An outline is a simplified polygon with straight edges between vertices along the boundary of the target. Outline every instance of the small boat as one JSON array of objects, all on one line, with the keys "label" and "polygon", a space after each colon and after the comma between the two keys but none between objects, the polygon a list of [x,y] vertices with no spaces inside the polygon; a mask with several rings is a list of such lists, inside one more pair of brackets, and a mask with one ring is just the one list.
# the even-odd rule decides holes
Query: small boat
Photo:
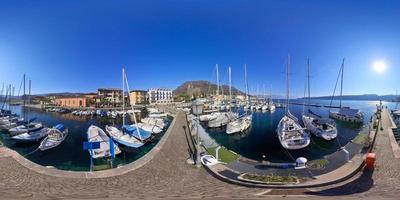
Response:
[{"label": "small boat", "polygon": [[43,128],[43,125],[40,123],[31,122],[26,125],[20,125],[16,127],[9,129],[10,135],[16,135],[28,132],[28,133],[30,132],[39,130]]},{"label": "small boat", "polygon": [[163,130],[163,129],[155,125],[148,124],[144,123],[137,123],[137,126],[142,129],[148,132],[151,132],[153,134],[157,134],[162,132]]},{"label": "small boat", "polygon": [[252,115],[250,114],[245,116],[244,116],[233,121],[229,123],[228,123],[226,131],[227,134],[231,134],[239,132],[243,132],[250,128],[252,121]]},{"label": "small boat", "polygon": [[60,124],[58,124],[49,131],[47,137],[44,138],[41,142],[39,148],[42,151],[48,150],[54,148],[58,146],[64,141],[68,134],[68,129],[65,128],[64,125]]},{"label": "small boat", "polygon": [[39,130],[28,132],[23,133],[15,136],[11,137],[11,139],[16,141],[19,142],[35,142],[39,141],[48,135],[51,130],[50,128],[44,127],[46,128],[42,128]]},{"label": "small boat", "polygon": [[112,126],[106,126],[105,129],[109,136],[115,141],[120,144],[127,146],[127,147],[138,148],[144,145],[143,143],[133,136],[129,134],[125,133],[117,128]]},{"label": "small boat", "polygon": [[[110,139],[102,129],[96,126],[92,125],[88,128],[87,132],[88,142],[99,142],[100,144],[100,148],[98,149],[89,150],[90,155],[94,158],[100,158],[109,157],[111,156],[110,145]],[[116,144],[115,146],[114,144],[114,149],[115,155],[116,155],[122,152],[121,151]]]},{"label": "small boat", "polygon": [[358,109],[354,109],[347,107],[341,107],[338,112],[332,111],[328,114],[331,118],[347,122],[354,123],[363,123],[364,119],[364,116],[362,112]]},{"label": "small boat", "polygon": [[208,121],[208,124],[207,124],[209,128],[215,128],[222,127],[226,125],[230,122],[238,118],[238,114],[237,113],[229,112],[219,112],[215,114],[217,114],[217,117],[215,119]]},{"label": "small boat", "polygon": [[204,155],[203,157],[202,155],[200,159],[202,164],[206,166],[212,166],[218,164],[219,162],[214,156],[210,155]]},{"label": "small boat", "polygon": [[199,120],[202,122],[207,122],[211,120],[213,120],[217,118],[218,114],[214,113],[209,113],[211,114],[205,114],[200,116]]},{"label": "small boat", "polygon": [[165,127],[165,124],[163,119],[161,118],[153,118],[147,117],[149,118],[145,118],[141,119],[141,122],[147,124],[157,126],[162,129]]},{"label": "small boat", "polygon": [[167,117],[167,114],[162,112],[153,112],[155,113],[150,113],[149,112],[148,117],[154,118],[158,118]]},{"label": "small boat", "polygon": [[269,110],[269,106],[267,104],[262,106],[262,111],[266,111]]}]

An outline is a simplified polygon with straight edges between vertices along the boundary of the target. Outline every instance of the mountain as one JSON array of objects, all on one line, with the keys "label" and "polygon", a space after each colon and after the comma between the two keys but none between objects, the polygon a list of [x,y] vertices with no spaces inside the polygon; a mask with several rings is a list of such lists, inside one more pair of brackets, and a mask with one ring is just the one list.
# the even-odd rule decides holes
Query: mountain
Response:
[{"label": "mountain", "polygon": [[[387,101],[400,101],[400,100],[399,96],[393,95],[386,95],[368,94],[365,94],[361,95],[343,95],[342,97],[338,96],[335,96],[334,99],[337,100],[341,99],[344,100],[357,100],[374,101],[380,101],[378,100]],[[332,99],[332,96],[321,96],[319,97],[311,97],[311,99],[315,99],[330,100]]]},{"label": "mountain", "polygon": [[[190,96],[194,95],[196,96],[216,94],[217,86],[217,85],[208,81],[200,80],[196,80],[198,81],[187,81],[185,82],[174,90],[173,93],[176,96]],[[222,85],[222,90],[221,88],[220,94],[224,93],[225,95],[229,95],[229,86],[227,85]],[[245,93],[239,90],[234,87],[232,87],[232,95],[245,95]]]}]

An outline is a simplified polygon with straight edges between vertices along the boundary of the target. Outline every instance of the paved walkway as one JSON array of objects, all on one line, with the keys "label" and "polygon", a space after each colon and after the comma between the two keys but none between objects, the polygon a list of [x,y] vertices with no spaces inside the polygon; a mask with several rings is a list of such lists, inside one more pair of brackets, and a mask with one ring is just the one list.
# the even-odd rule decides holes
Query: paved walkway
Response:
[{"label": "paved walkway", "polygon": [[[400,161],[394,158],[385,130],[378,133],[376,152],[378,158],[377,169],[373,172],[361,173],[356,177],[344,183],[332,187],[318,188],[310,190],[273,190],[243,187],[223,182],[208,174],[203,168],[199,169],[185,163],[189,156],[187,141],[183,127],[186,123],[184,114],[181,112],[176,115],[177,120],[168,139],[159,153],[150,161],[142,167],[123,175],[114,177],[93,179],[79,178],[60,178],[37,173],[24,167],[10,157],[0,157],[0,199],[87,199],[110,198],[114,199],[139,198],[155,199],[159,198],[168,199],[185,199],[192,198],[227,199],[231,198],[240,199],[274,199],[279,196],[294,195],[288,198],[320,199],[321,197],[335,199],[359,199],[360,197],[372,199],[395,198],[400,191]],[[383,126],[388,127],[388,116],[384,116]]]}]

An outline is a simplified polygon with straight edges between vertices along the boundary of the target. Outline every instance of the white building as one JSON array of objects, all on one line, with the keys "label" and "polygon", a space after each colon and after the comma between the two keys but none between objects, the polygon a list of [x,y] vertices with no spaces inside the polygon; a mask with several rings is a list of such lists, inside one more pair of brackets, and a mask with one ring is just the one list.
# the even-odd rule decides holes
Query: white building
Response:
[{"label": "white building", "polygon": [[172,103],[173,99],[172,94],[172,90],[170,89],[156,88],[152,88],[148,90],[149,103],[154,104]]}]

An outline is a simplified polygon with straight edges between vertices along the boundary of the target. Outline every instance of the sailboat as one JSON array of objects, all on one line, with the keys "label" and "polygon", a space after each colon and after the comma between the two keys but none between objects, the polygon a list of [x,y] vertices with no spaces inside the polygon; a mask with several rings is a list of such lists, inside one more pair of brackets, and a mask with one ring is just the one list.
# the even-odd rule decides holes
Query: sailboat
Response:
[{"label": "sailboat", "polygon": [[[122,113],[123,123],[122,130],[119,129],[113,126],[109,126],[107,125],[106,124],[105,129],[109,136],[115,141],[120,144],[127,146],[127,147],[138,148],[144,145],[144,143],[139,139],[142,139],[140,132],[137,132],[133,130],[132,131],[137,133],[136,136],[130,133],[129,134],[127,130],[125,127],[125,114],[126,116],[125,107],[125,81],[127,82],[125,71],[124,67],[122,70],[122,85],[123,91],[122,106],[123,110]],[[134,113],[133,116],[136,123],[136,117]],[[132,109],[133,111],[133,106]]]},{"label": "sailboat", "polygon": [[[38,122],[34,122],[31,120],[28,121],[24,123],[26,124],[21,125],[8,129],[9,132],[11,136],[14,136],[19,134],[33,132],[33,131],[37,131],[43,128],[43,127],[42,123]],[[29,101],[30,103],[31,89],[31,80],[29,80]],[[25,91],[25,74],[24,76],[24,93]],[[28,108],[28,114],[29,112],[30,108],[29,110]],[[24,100],[24,104],[25,106],[25,102]],[[24,99],[25,101],[25,98]]]},{"label": "sailboat", "polygon": [[[227,124],[226,132],[227,134],[231,134],[239,132],[242,132],[250,128],[252,120],[252,114],[246,114],[248,115],[244,115],[232,121]],[[232,99],[231,88],[232,87],[231,80],[231,67],[229,67],[229,81],[230,95],[230,99]],[[246,97],[247,95],[247,90],[246,92]]]},{"label": "sailboat", "polygon": [[337,130],[336,125],[334,121],[328,118],[324,118],[314,113],[310,110],[311,97],[310,96],[310,67],[309,60],[307,60],[307,81],[306,86],[307,84],[308,98],[308,108],[306,113],[305,108],[305,102],[303,105],[303,109],[302,120],[306,128],[313,134],[318,137],[322,138],[326,140],[331,140],[337,137]]},{"label": "sailboat", "polygon": [[[208,121],[208,124],[207,124],[209,128],[216,128],[225,126],[230,122],[238,118],[238,114],[233,112],[230,110],[227,112],[216,112],[216,118]],[[231,87],[230,90],[230,99],[232,99],[231,96]],[[229,75],[231,70],[231,69],[229,66]],[[229,80],[230,82],[232,81],[230,80]],[[217,75],[218,77],[218,74]]]},{"label": "sailboat", "polygon": [[348,107],[343,107],[342,104],[343,81],[344,71],[344,62],[345,60],[343,59],[342,63],[336,83],[334,91],[330,105],[332,103],[338,81],[340,75],[341,79],[340,98],[340,100],[339,111],[331,111],[329,112],[329,116],[334,119],[346,122],[360,124],[358,123],[363,123],[364,119],[364,115],[363,114],[359,109],[355,109]]},{"label": "sailboat", "polygon": [[299,149],[303,148],[308,146],[310,142],[310,138],[309,134],[305,132],[303,127],[299,123],[297,118],[290,113],[289,104],[289,80],[290,60],[290,56],[288,56],[288,60],[286,66],[286,80],[287,84],[286,93],[286,112],[284,117],[280,121],[277,128],[277,133],[281,144],[284,148],[292,150]]}]

